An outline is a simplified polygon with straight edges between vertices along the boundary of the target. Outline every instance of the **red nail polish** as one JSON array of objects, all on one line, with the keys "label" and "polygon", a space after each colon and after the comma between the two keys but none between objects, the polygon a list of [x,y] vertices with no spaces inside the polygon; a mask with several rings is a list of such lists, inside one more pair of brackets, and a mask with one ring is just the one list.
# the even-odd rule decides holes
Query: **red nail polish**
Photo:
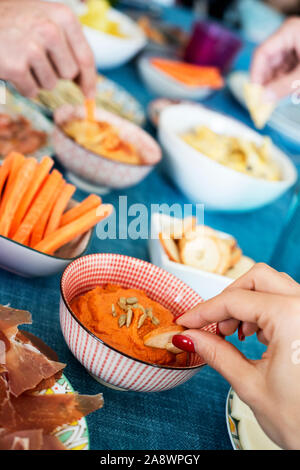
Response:
[{"label": "red nail polish", "polygon": [[240,341],[244,341],[245,339],[245,335],[243,334],[242,327],[242,322],[240,322],[238,329],[238,338]]},{"label": "red nail polish", "polygon": [[174,335],[172,341],[173,345],[184,351],[189,352],[195,352],[195,349],[193,341],[188,337],[184,335],[178,334],[179,335]]},{"label": "red nail polish", "polygon": [[178,319],[183,315],[186,313],[184,312],[176,316],[174,316],[173,320],[174,324],[177,320]]}]

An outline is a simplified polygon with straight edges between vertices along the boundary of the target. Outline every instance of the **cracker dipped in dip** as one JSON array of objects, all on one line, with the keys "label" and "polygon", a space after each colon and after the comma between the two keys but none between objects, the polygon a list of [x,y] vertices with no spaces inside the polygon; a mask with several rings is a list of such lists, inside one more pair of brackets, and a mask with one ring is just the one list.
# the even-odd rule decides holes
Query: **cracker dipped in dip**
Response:
[{"label": "cracker dipped in dip", "polygon": [[156,329],[161,331],[163,327],[175,328],[171,311],[148,297],[146,293],[138,289],[127,289],[120,286],[108,284],[104,286],[99,286],[88,292],[75,298],[71,303],[72,310],[84,326],[107,344],[121,352],[133,357],[150,363],[182,367],[186,365],[187,359],[187,353],[175,354],[163,348],[152,347],[145,345],[145,338]]}]

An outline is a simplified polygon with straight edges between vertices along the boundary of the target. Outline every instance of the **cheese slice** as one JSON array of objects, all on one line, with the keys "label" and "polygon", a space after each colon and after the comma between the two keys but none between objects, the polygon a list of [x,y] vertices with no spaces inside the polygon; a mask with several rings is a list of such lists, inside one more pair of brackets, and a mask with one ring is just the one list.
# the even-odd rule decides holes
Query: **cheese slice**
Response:
[{"label": "cheese slice", "polygon": [[264,89],[261,85],[247,82],[244,86],[244,98],[252,119],[255,125],[258,129],[262,129],[268,121],[276,106],[276,103],[273,101],[266,101],[264,98]]}]

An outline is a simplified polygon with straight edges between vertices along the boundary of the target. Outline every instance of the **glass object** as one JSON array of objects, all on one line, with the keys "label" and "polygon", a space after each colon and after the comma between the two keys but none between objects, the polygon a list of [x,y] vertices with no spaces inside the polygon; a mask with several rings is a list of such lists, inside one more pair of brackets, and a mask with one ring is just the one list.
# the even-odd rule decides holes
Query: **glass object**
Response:
[{"label": "glass object", "polygon": [[226,73],[230,70],[232,63],[241,47],[242,41],[233,33],[218,23],[200,20],[195,23],[193,29],[192,34],[184,53],[184,60],[188,62],[200,65],[208,65],[218,67],[222,73]]},{"label": "glass object", "polygon": [[281,272],[285,272],[295,279],[298,282],[300,282],[300,186],[299,184],[293,196],[292,201],[287,214],[284,226],[271,258],[271,266]]}]

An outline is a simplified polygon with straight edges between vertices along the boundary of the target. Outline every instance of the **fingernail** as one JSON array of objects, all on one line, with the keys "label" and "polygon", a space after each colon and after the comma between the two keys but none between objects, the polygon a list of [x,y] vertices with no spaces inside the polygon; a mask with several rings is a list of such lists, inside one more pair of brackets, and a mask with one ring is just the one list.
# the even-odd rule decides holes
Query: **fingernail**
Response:
[{"label": "fingernail", "polygon": [[240,341],[244,341],[245,339],[245,335],[243,334],[242,327],[242,321],[239,325],[238,330],[238,338]]},{"label": "fingernail", "polygon": [[188,337],[184,335],[178,334],[180,335],[174,335],[172,339],[172,341],[173,345],[182,350],[188,352],[195,352],[195,349],[193,341]]},{"label": "fingernail", "polygon": [[176,316],[174,316],[173,320],[174,324],[177,320],[178,319],[183,315],[186,313],[184,312]]}]

